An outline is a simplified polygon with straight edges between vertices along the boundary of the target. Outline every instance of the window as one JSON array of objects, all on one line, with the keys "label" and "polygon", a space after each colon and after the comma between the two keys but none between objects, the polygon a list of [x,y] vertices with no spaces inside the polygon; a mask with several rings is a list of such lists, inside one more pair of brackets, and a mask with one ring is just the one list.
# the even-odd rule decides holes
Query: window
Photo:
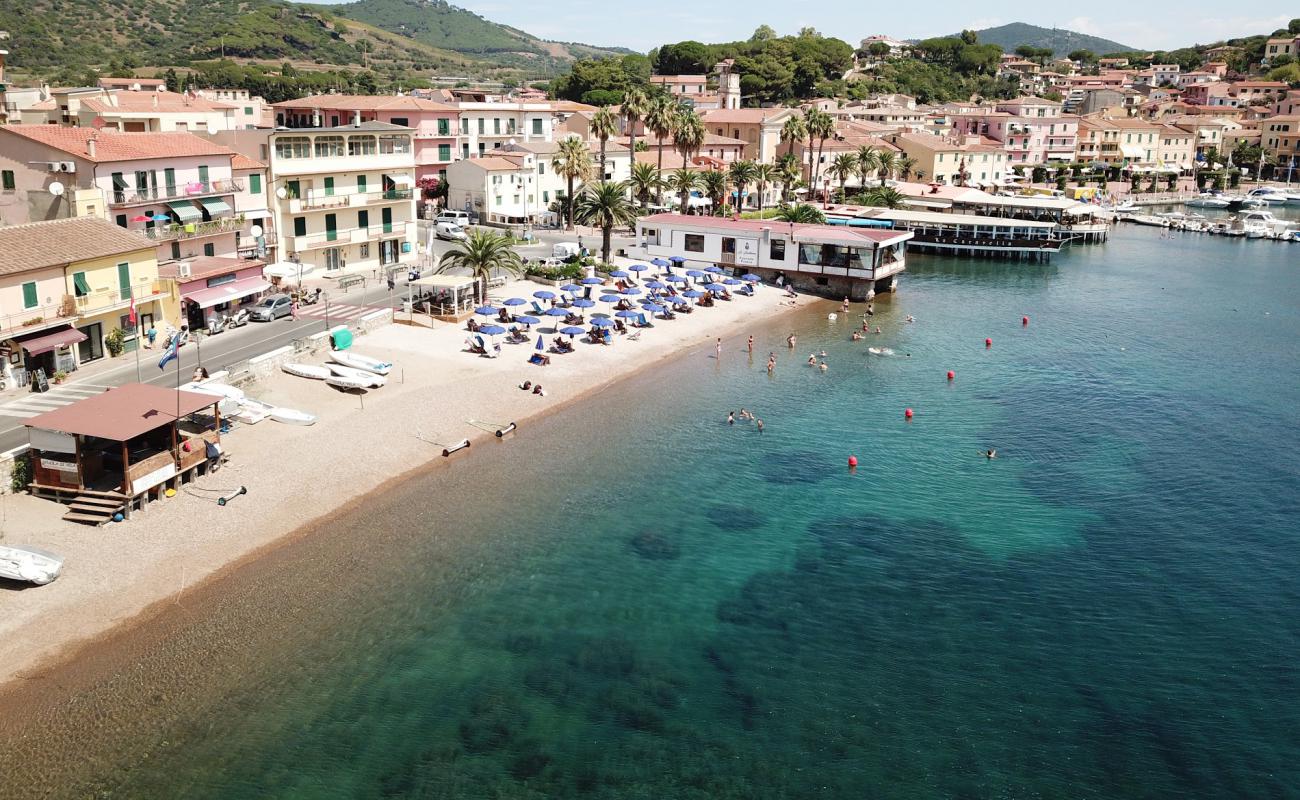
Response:
[{"label": "window", "polygon": [[338,115],[332,115],[330,118],[331,122],[330,123],[330,127],[335,127],[335,128],[339,127],[340,119]]},{"label": "window", "polygon": [[385,207],[381,209],[381,217],[384,233],[391,233],[393,229],[392,208],[390,207]]},{"label": "window", "polygon": [[181,257],[181,247],[179,242],[173,241],[171,244],[171,260],[179,260]]},{"label": "window", "polygon": [[130,268],[129,262],[124,262],[117,265],[119,284],[119,288],[121,299],[126,300],[132,297],[131,287]]},{"label": "window", "polygon": [[735,254],[736,250],[736,240],[732,237],[722,237],[721,253],[726,254]]},{"label": "window", "polygon": [[374,155],[377,151],[376,140],[374,136],[368,135],[363,136],[352,136],[348,137],[348,156],[359,156]]},{"label": "window", "polygon": [[359,245],[359,255],[361,259],[368,259],[370,256],[370,246],[368,242]]},{"label": "window", "polygon": [[30,309],[38,306],[39,300],[36,281],[22,283],[23,300],[25,309]]},{"label": "window", "polygon": [[438,161],[451,161],[451,144],[438,144]]},{"label": "window", "polygon": [[479,135],[483,135],[485,132],[485,118],[477,118],[477,131]]},{"label": "window", "polygon": [[356,179],[356,192],[360,194],[366,193],[368,188],[368,180],[366,175],[358,175]]},{"label": "window", "polygon": [[10,170],[4,170],[1,174],[3,190],[8,191],[13,191],[16,187],[14,171]]},{"label": "window", "polygon": [[381,135],[379,138],[379,150],[380,154],[406,154],[411,152],[410,137],[403,135]]},{"label": "window", "polygon": [[409,127],[408,118],[397,118],[395,117],[390,119],[390,124],[397,125],[403,127]]},{"label": "window", "polygon": [[368,210],[359,210],[357,214],[357,227],[360,229],[366,229],[369,227]]},{"label": "window", "polygon": [[337,214],[326,214],[324,221],[327,241],[335,241],[337,238]]},{"label": "window", "polygon": [[770,258],[774,260],[785,260],[786,254],[786,240],[782,239],[773,239],[770,244]]},{"label": "window", "polygon": [[90,294],[90,290],[85,271],[80,271],[73,274],[74,290],[75,296],[80,297]]},{"label": "window", "polygon": [[294,227],[294,236],[306,236],[306,217],[295,217],[293,221]]},{"label": "window", "polygon": [[335,182],[333,177],[327,177],[323,179],[325,196],[334,196]]},{"label": "window", "polygon": [[124,228],[128,228],[127,216],[121,214],[116,216],[115,221],[118,226]]},{"label": "window", "polygon": [[495,197],[495,205],[500,206],[503,204],[503,198],[499,195]]},{"label": "window", "polygon": [[539,160],[538,165],[538,175],[545,175],[545,162]]},{"label": "window", "polygon": [[533,135],[543,135],[543,120],[540,118],[535,118],[531,120],[531,131]]},{"label": "window", "polygon": [[438,135],[445,136],[450,135],[450,121],[445,118],[439,118],[437,121],[437,129]]},{"label": "window", "polygon": [[253,195],[262,194],[261,178],[263,177],[259,174],[253,174],[249,176],[249,190]]},{"label": "window", "polygon": [[237,279],[236,273],[227,273],[229,274],[221,275],[206,279],[205,284],[206,288],[211,288],[235,282]]},{"label": "window", "polygon": [[177,189],[175,169],[171,168],[164,168],[164,174],[165,196],[169,197],[173,197],[177,195]]},{"label": "window", "polygon": [[311,157],[311,141],[306,137],[280,137],[275,141],[275,157],[283,159],[303,159]]},{"label": "window", "polygon": [[211,243],[206,243],[203,247],[203,251],[205,256],[215,256],[215,245]]},{"label": "window", "polygon": [[501,122],[500,118],[493,118],[493,133],[498,136],[501,132]]},{"label": "window", "polygon": [[470,122],[468,118],[461,118],[461,133],[464,135],[468,135],[470,132]]},{"label": "window", "polygon": [[698,252],[702,253],[704,250],[704,237],[700,234],[685,234],[684,239],[684,250],[691,252]]},{"label": "window", "polygon": [[543,203],[549,203],[549,190],[543,190]]},{"label": "window", "polygon": [[344,156],[344,139],[340,136],[320,136],[315,138],[314,143],[314,147],[315,157],[319,158]]},{"label": "window", "polygon": [[247,116],[252,116],[254,113],[254,109],[251,107],[244,107],[244,114]]}]

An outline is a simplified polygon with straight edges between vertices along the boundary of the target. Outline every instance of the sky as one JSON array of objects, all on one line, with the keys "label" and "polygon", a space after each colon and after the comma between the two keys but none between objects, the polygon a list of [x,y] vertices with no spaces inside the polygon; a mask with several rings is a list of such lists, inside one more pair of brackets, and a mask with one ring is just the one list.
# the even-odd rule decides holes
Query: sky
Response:
[{"label": "sky", "polygon": [[855,44],[867,35],[882,34],[904,39],[921,38],[1018,22],[1067,29],[1108,38],[1136,48],[1169,49],[1244,35],[1270,33],[1300,15],[1300,6],[1293,0],[1250,0],[1243,4],[1210,0],[1185,0],[1175,3],[1133,3],[1128,0],[1097,0],[1084,4],[1054,2],[1042,4],[994,0],[976,3],[953,0],[934,0],[921,4],[848,0],[793,3],[786,0],[751,0],[700,5],[699,0],[552,0],[524,3],[513,0],[450,0],[493,21],[516,27],[542,38],[607,46],[621,46],[644,52],[663,43],[692,39],[705,42],[746,40],[757,26],[766,23],[782,34],[793,33],[806,26]]}]

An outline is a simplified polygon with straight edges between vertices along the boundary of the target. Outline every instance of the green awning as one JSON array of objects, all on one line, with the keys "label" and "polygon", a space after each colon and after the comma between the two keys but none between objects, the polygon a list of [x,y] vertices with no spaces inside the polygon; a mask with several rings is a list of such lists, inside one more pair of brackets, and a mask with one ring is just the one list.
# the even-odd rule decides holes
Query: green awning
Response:
[{"label": "green awning", "polygon": [[74,273],[74,284],[77,292],[81,295],[88,295],[91,291],[84,274],[84,273],[77,272],[79,273]]},{"label": "green awning", "polygon": [[167,204],[171,209],[183,223],[194,222],[202,221],[202,213],[191,201],[181,200],[172,201]]},{"label": "green awning", "polygon": [[212,218],[230,214],[232,210],[230,205],[218,198],[205,198],[198,201],[207,211]]}]

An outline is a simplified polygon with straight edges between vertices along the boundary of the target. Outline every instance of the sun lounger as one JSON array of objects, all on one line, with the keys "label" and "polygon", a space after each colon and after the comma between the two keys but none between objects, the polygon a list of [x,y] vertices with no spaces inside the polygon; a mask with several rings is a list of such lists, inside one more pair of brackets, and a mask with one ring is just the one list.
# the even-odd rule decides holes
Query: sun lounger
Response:
[{"label": "sun lounger", "polygon": [[550,357],[539,353],[535,353],[529,357],[528,362],[529,363],[534,365],[545,366],[549,365],[550,361]]},{"label": "sun lounger", "polygon": [[531,307],[534,312],[536,316],[541,316],[545,315],[545,311],[537,300],[531,302]]},{"label": "sun lounger", "polygon": [[480,335],[475,334],[472,338],[477,345],[477,350],[473,350],[489,358],[496,358],[500,353],[500,345],[487,339]]},{"label": "sun lounger", "polygon": [[641,336],[641,331],[637,330],[632,333],[627,337],[628,341],[639,341]]}]

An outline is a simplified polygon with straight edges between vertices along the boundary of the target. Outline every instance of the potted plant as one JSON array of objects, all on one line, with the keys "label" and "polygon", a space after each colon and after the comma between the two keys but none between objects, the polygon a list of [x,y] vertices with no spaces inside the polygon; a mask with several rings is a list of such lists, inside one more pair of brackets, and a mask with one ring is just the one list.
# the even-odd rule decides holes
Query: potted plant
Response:
[{"label": "potted plant", "polygon": [[68,374],[62,370],[56,370],[52,377],[53,384],[61,384],[67,380]]},{"label": "potted plant", "polygon": [[116,357],[124,351],[125,347],[125,335],[121,328],[114,328],[105,338],[105,345],[108,350],[111,357]]}]

